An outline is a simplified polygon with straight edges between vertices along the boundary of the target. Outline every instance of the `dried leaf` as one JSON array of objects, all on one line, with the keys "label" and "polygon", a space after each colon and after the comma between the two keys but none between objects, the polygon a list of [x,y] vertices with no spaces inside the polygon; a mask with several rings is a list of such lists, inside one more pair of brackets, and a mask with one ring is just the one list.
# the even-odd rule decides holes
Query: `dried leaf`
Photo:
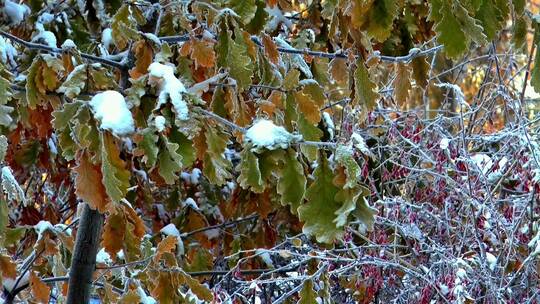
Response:
[{"label": "dried leaf", "polygon": [[51,289],[47,284],[43,283],[39,277],[35,275],[36,274],[32,271],[31,270],[29,280],[32,294],[35,300],[40,303],[48,304],[49,302]]},{"label": "dried leaf", "polygon": [[92,164],[86,152],[83,152],[78,155],[77,159],[78,165],[72,169],[76,173],[75,184],[75,192],[80,199],[89,204],[90,208],[96,209],[103,214],[107,209],[107,206],[110,201],[108,198],[105,187],[102,183],[103,175],[99,166]]}]

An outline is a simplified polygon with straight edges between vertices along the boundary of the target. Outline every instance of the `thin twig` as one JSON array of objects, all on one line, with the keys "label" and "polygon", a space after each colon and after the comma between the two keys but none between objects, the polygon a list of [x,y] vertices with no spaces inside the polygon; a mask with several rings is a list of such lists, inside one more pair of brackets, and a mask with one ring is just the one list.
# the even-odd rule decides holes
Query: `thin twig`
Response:
[{"label": "thin twig", "polygon": [[[65,51],[60,48],[52,47],[47,45],[36,43],[31,42],[24,40],[4,31],[0,31],[0,35],[5,37],[30,49],[41,50],[50,53],[61,53]],[[122,70],[126,69],[125,65],[121,63],[89,54],[80,52],[82,58],[101,63]]]}]

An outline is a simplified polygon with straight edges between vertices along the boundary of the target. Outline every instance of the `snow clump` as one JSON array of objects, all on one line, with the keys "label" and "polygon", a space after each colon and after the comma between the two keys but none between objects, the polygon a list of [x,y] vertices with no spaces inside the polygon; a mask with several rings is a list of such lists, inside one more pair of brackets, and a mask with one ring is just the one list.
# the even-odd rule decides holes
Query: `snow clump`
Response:
[{"label": "snow clump", "polygon": [[182,120],[187,120],[189,117],[187,103],[182,99],[182,94],[187,92],[185,87],[181,81],[174,75],[174,68],[171,66],[162,64],[158,62],[155,62],[150,65],[148,69],[150,76],[149,82],[152,84],[157,84],[159,89],[158,103],[156,107],[157,108],[166,103],[169,97],[177,116],[177,119]]},{"label": "snow clump", "polygon": [[110,130],[115,136],[123,136],[134,132],[134,121],[131,113],[128,108],[124,97],[119,92],[110,90],[95,95],[90,102],[95,118],[101,121],[101,128],[103,129]]},{"label": "snow clump", "polygon": [[251,126],[247,131],[245,135],[245,141],[248,143],[252,143],[253,147],[252,150],[257,151],[263,148],[270,150],[280,148],[284,149],[288,148],[291,143],[297,142],[302,139],[301,135],[294,135],[290,133],[281,126],[276,126],[272,121],[264,119],[260,119]]}]

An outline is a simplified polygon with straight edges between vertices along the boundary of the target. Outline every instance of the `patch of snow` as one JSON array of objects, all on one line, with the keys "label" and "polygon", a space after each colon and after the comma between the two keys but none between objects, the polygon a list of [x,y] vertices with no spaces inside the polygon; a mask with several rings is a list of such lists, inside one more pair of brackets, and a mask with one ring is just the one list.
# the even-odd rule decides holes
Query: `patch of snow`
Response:
[{"label": "patch of snow", "polygon": [[7,194],[9,200],[21,200],[26,207],[25,191],[21,187],[13,175],[12,169],[8,166],[4,166],[1,170],[2,187],[5,194]]},{"label": "patch of snow", "polygon": [[161,43],[160,39],[155,35],[151,33],[144,33],[143,36],[147,39],[151,41],[155,44],[159,46]]},{"label": "patch of snow", "polygon": [[76,49],[76,44],[70,39],[66,39],[62,44],[61,46],[62,50]]},{"label": "patch of snow", "polygon": [[260,119],[253,124],[247,131],[245,135],[245,142],[253,144],[253,150],[258,150],[264,148],[271,150],[279,148],[285,149],[288,148],[291,143],[296,142],[303,138],[299,135],[294,135],[290,133],[284,128],[281,126],[276,126],[272,121],[264,119]]},{"label": "patch of snow", "polygon": [[166,118],[160,115],[158,116],[156,116],[154,122],[156,128],[159,132],[163,132],[161,131],[165,130]]},{"label": "patch of snow", "polygon": [[351,140],[353,144],[354,147],[364,154],[368,156],[373,157],[373,153],[371,152],[364,139],[359,133],[354,132],[351,136]]},{"label": "patch of snow", "polygon": [[53,231],[55,231],[54,226],[48,221],[43,221],[43,220],[37,223],[34,227],[34,229],[38,235],[38,240],[41,239],[42,236],[44,232],[48,230]]},{"label": "patch of snow", "polygon": [[68,228],[68,226],[64,224],[59,223],[54,225],[54,229],[57,231],[61,231],[65,233],[70,236],[72,235],[72,229],[70,228]]},{"label": "patch of snow", "polygon": [[33,43],[34,42],[38,42],[42,41],[47,45],[50,47],[56,48],[57,46],[57,40],[54,34],[50,31],[45,30],[42,24],[38,22],[37,24],[36,22],[36,29],[38,32],[38,34],[32,38]]},{"label": "patch of snow", "polygon": [[195,210],[199,210],[199,208],[194,199],[190,197],[188,197],[182,204],[183,208],[184,207],[188,206]]},{"label": "patch of snow", "polygon": [[9,63],[10,65],[15,66],[16,64],[15,59],[17,58],[18,54],[17,50],[14,48],[10,41],[7,40],[2,37],[0,37],[0,60],[5,64]]},{"label": "patch of snow", "polygon": [[[189,113],[187,103],[182,99],[182,94],[187,92],[183,84],[174,74],[174,68],[169,65],[165,65],[158,62],[155,62],[150,65],[148,69],[150,76],[149,83],[158,84],[159,90],[159,94],[157,108],[166,103],[169,97],[179,120],[187,120],[189,117]],[[157,78],[157,80],[151,78]]]},{"label": "patch of snow", "polygon": [[314,79],[303,79],[299,81],[299,86],[315,85],[319,86],[319,83]]},{"label": "patch of snow", "polygon": [[132,115],[128,108],[124,97],[116,91],[109,90],[95,95],[89,103],[92,108],[96,119],[100,120],[102,129],[110,130],[114,134],[118,136],[126,135],[134,132],[135,129]]},{"label": "patch of snow", "polygon": [[448,138],[444,137],[440,140],[440,141],[439,145],[440,149],[445,150],[447,150],[449,146],[450,140]]},{"label": "patch of snow", "polygon": [[49,149],[50,153],[57,155],[58,153],[57,147],[55,142],[54,133],[53,136],[50,137],[47,142]]},{"label": "patch of snow", "polygon": [[146,293],[141,286],[138,286],[137,288],[137,292],[140,298],[140,302],[143,304],[155,304],[158,302],[152,297],[147,295]]},{"label": "patch of snow", "polygon": [[[308,78],[313,78],[313,75],[308,64],[306,62],[301,54],[286,54],[291,58],[291,62],[292,66],[297,68]],[[279,47],[287,49],[294,49],[289,43],[282,38],[280,37],[275,37],[274,39],[278,47]]]},{"label": "patch of snow", "polygon": [[469,107],[465,100],[465,97],[463,92],[459,86],[454,84],[448,83],[440,83],[435,85],[438,87],[443,88],[445,88],[453,91],[454,95],[454,96],[460,105],[465,105],[463,106]]},{"label": "patch of snow", "polygon": [[492,254],[488,252],[486,252],[486,260],[488,264],[489,269],[492,271],[494,271],[497,264],[497,258]]},{"label": "patch of snow", "polygon": [[273,262],[270,255],[267,250],[261,249],[257,249],[255,253],[260,257],[267,266],[273,268],[274,266]]},{"label": "patch of snow", "polygon": [[200,169],[198,168],[194,168],[190,176],[190,180],[191,184],[195,185],[199,184],[199,180],[202,173]]},{"label": "patch of snow", "polygon": [[333,121],[332,118],[329,113],[325,112],[323,112],[322,115],[323,121],[326,128],[330,136],[330,140],[333,140],[335,132],[335,126]]},{"label": "patch of snow", "polygon": [[112,44],[113,37],[112,39],[112,29],[110,28],[105,28],[102,32],[101,39],[101,43],[107,51]]},{"label": "patch of snow", "polygon": [[180,233],[176,226],[172,223],[170,223],[161,229],[160,232],[168,236],[173,236],[180,237]]},{"label": "patch of snow", "polygon": [[441,283],[440,285],[439,283],[439,288],[442,294],[446,296],[449,292],[449,287],[446,285]]},{"label": "patch of snow", "polygon": [[[17,279],[7,278],[8,277],[3,277],[2,280],[2,284],[5,290],[9,292],[13,290],[17,281]],[[19,287],[25,285],[29,282],[30,271],[27,271],[24,275],[19,281],[17,287]]]},{"label": "patch of snow", "polygon": [[54,20],[55,18],[55,16],[54,15],[47,12],[44,12],[39,16],[37,21],[42,24],[48,24]]},{"label": "patch of snow", "polygon": [[471,159],[476,166],[484,173],[482,174],[487,174],[491,168],[493,164],[493,162],[491,158],[487,155],[482,153],[478,153],[471,156]]},{"label": "patch of snow", "polygon": [[463,268],[459,268],[456,272],[456,276],[462,280],[463,280],[467,278],[467,274],[465,270]]},{"label": "patch of snow", "polygon": [[265,30],[269,32],[273,32],[277,29],[280,24],[282,24],[288,28],[289,30],[292,29],[293,24],[291,20],[285,17],[284,15],[277,5],[273,6],[275,7],[266,7],[265,10],[271,18],[271,19],[266,25]]},{"label": "patch of snow", "polygon": [[96,263],[99,263],[108,265],[112,265],[113,262],[110,255],[106,252],[104,248],[103,248],[97,253],[96,258]]},{"label": "patch of snow", "polygon": [[19,4],[14,2],[10,0],[5,0],[4,3],[3,13],[7,16],[10,21],[10,24],[15,25],[19,24],[29,15],[31,11],[29,7],[25,4]]},{"label": "patch of snow", "polygon": [[213,239],[219,237],[220,233],[219,234],[219,229],[215,228],[213,229],[211,229],[204,231],[204,233],[207,237],[209,239]]}]

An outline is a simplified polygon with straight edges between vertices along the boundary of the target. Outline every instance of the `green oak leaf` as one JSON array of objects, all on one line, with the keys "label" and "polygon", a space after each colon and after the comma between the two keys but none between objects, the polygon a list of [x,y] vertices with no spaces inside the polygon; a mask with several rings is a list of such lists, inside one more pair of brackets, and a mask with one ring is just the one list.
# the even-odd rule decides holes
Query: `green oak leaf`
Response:
[{"label": "green oak leaf", "polygon": [[356,62],[356,70],[354,74],[354,78],[355,88],[356,91],[354,100],[356,104],[360,104],[366,111],[371,111],[375,109],[376,105],[376,100],[378,97],[378,93],[375,92],[376,86],[369,77],[369,73],[362,59],[360,57]]},{"label": "green oak leaf", "polygon": [[382,42],[386,40],[390,36],[392,28],[393,22],[397,14],[398,4],[396,0],[377,0],[379,1],[374,1],[369,11],[368,10],[367,28],[366,28],[368,35],[376,39],[377,41]]},{"label": "green oak leaf", "polygon": [[86,85],[88,78],[88,64],[81,64],[73,69],[64,82],[57,90],[58,93],[63,93],[69,98],[73,98],[79,95]]},{"label": "green oak leaf", "polygon": [[300,299],[297,303],[300,304],[309,304],[318,303],[317,300],[317,294],[313,288],[313,281],[310,279],[303,281],[303,285],[302,288],[299,293]]},{"label": "green oak leaf", "polygon": [[[323,135],[323,131],[305,119],[304,115],[299,115],[298,122],[297,120],[299,132],[304,140],[313,141],[319,141]],[[311,161],[315,161],[317,157],[317,151],[318,151],[317,147],[313,146],[301,145],[300,149],[303,155],[304,155]]]},{"label": "green oak leaf", "polygon": [[230,170],[232,164],[224,155],[228,140],[225,134],[212,127],[208,126],[205,133],[207,148],[207,152],[204,157],[203,168],[203,173],[211,183],[219,186],[224,185],[227,179],[232,177]]},{"label": "green oak leaf", "polygon": [[61,131],[68,127],[71,120],[76,115],[80,108],[82,104],[79,100],[74,102],[68,103],[67,102],[63,104],[63,108],[58,109],[52,112],[52,116],[54,117],[52,121],[53,126],[56,131]]},{"label": "green oak leaf", "polygon": [[157,145],[158,136],[154,127],[148,127],[139,132],[139,140],[137,143],[137,147],[134,152],[137,155],[143,155],[142,161],[152,169],[156,163],[158,159],[159,149]]},{"label": "green oak leaf", "polygon": [[158,161],[158,167],[159,173],[163,178],[167,184],[173,184],[178,177],[177,173],[182,169],[182,156],[176,152],[178,151],[179,145],[175,143],[169,141],[165,136],[161,136],[161,140],[164,146],[159,150]]},{"label": "green oak leaf", "polygon": [[250,23],[252,19],[254,19],[255,16],[257,11],[257,5],[256,0],[230,0],[228,4],[228,8],[229,7],[235,11],[240,17],[243,23],[246,24]]},{"label": "green oak leaf", "polygon": [[103,174],[102,182],[105,187],[107,194],[113,202],[118,202],[126,196],[130,183],[130,171],[125,168],[125,163],[120,157],[120,152],[111,134],[106,132],[101,134],[101,155],[102,163],[101,170]]},{"label": "green oak leaf", "polygon": [[318,165],[313,174],[314,180],[308,188],[305,195],[306,203],[302,205],[298,208],[299,219],[304,222],[303,232],[309,235],[315,236],[318,242],[327,243],[331,243],[338,238],[342,237],[344,231],[342,227],[337,227],[334,220],[336,211],[342,207],[341,203],[335,200],[336,195],[339,190],[333,183],[334,174],[324,153],[320,152],[318,160]]},{"label": "green oak leaf", "polygon": [[435,29],[438,35],[437,40],[440,44],[444,45],[444,49],[447,55],[451,58],[457,58],[467,49],[468,43],[468,39],[452,9],[452,5],[444,1],[440,11],[442,17],[440,22],[436,24]]},{"label": "green oak leaf", "polygon": [[353,156],[353,151],[352,146],[341,145],[337,147],[335,154],[335,159],[337,163],[345,168],[345,173],[347,177],[347,181],[343,187],[349,189],[356,187],[359,181],[361,174],[361,169],[356,161]]},{"label": "green oak leaf", "polygon": [[306,186],[306,179],[302,165],[298,160],[298,154],[293,148],[289,148],[282,159],[282,164],[279,169],[278,176],[277,192],[279,193],[281,197],[280,201],[283,206],[289,205],[292,213],[297,214],[297,210],[304,197]]},{"label": "green oak leaf", "polygon": [[259,160],[255,153],[251,151],[251,147],[247,145],[240,154],[241,160],[235,170],[240,171],[240,175],[238,177],[238,182],[243,189],[251,188],[252,191],[256,193],[260,193],[264,191],[265,185],[263,180],[261,176],[261,172],[259,166]]},{"label": "green oak leaf", "polygon": [[248,54],[248,47],[240,31],[236,31],[236,39],[234,40],[230,39],[228,55],[228,65],[230,72],[231,77],[237,81],[238,87],[241,90],[248,88],[251,83],[251,79],[253,72],[254,65],[251,59]]}]

